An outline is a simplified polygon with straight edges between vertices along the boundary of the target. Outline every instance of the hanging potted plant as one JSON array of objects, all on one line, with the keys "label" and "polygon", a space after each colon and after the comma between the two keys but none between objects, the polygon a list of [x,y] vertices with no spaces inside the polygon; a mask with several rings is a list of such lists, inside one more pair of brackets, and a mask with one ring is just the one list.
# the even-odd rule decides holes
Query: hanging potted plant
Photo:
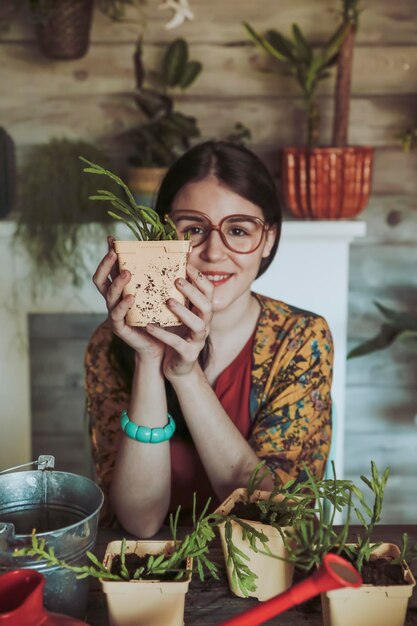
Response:
[{"label": "hanging potted plant", "polygon": [[[281,192],[285,206],[296,217],[311,219],[328,219],[349,218],[357,215],[365,208],[370,194],[373,162],[373,147],[348,145],[349,108],[354,39],[359,20],[359,0],[343,0],[343,18],[340,26],[321,50],[316,53],[297,25],[293,26],[292,37],[286,37],[272,29],[263,37],[245,22],[245,27],[254,41],[283,65],[296,80],[302,90],[307,120],[307,141],[305,147],[287,147],[282,150],[281,161]],[[319,147],[320,112],[316,95],[319,84],[330,75],[329,70],[337,64],[337,77],[334,98],[334,121],[331,147]]]},{"label": "hanging potted plant", "polygon": [[[54,139],[47,143],[35,146],[31,151],[20,173],[18,199],[16,203],[17,221],[13,240],[15,245],[22,249],[29,257],[31,269],[24,286],[24,291],[29,290],[33,297],[37,298],[58,285],[70,282],[78,287],[87,279],[91,279],[90,266],[85,250],[89,243],[102,241],[107,232],[110,219],[106,213],[103,202],[92,203],[87,199],[96,189],[94,181],[84,175],[82,165],[79,160],[79,154],[83,154],[89,159],[101,162],[105,167],[112,168],[114,163],[100,150],[87,142],[73,141],[66,139]],[[116,191],[118,187],[112,181],[109,188]]]},{"label": "hanging potted plant", "polygon": [[[311,571],[321,563],[325,555],[331,552],[336,553],[348,560],[362,576],[363,584],[356,589],[348,589],[329,591],[322,594],[322,605],[324,626],[371,626],[403,626],[407,609],[408,600],[412,593],[415,580],[404,558],[407,546],[407,538],[404,534],[402,548],[390,543],[375,543],[372,539],[373,530],[381,515],[384,492],[389,474],[389,467],[380,477],[374,462],[371,462],[371,479],[361,475],[361,480],[368,486],[374,499],[372,509],[368,506],[364,493],[350,481],[334,481],[335,485],[344,482],[345,499],[344,504],[330,497],[330,504],[332,511],[330,522],[326,522],[326,515],[320,492],[312,480],[311,487],[316,496],[317,510],[315,519],[300,520],[291,537],[291,541],[286,540],[287,558],[298,568],[305,571]],[[354,544],[348,542],[349,527],[352,508],[355,512],[363,528]],[[332,526],[336,508],[346,508],[346,521],[339,533]]]},{"label": "hanging potted plant", "polygon": [[[142,56],[142,43],[139,39],[133,56],[136,87],[134,98],[143,118],[142,122],[123,135],[133,147],[134,151],[129,158],[127,181],[138,202],[142,204],[152,205],[155,193],[168,167],[184,152],[190,147],[192,139],[201,135],[195,117],[188,116],[176,110],[174,99],[176,89],[184,92],[197,78],[201,72],[202,66],[200,62],[189,59],[188,43],[179,37],[167,47],[158,70],[148,74],[144,70]],[[151,86],[144,87],[145,77]]]},{"label": "hanging potted plant", "polygon": [[120,271],[127,269],[131,273],[131,278],[124,291],[124,295],[134,295],[134,301],[127,315],[127,323],[133,326],[146,326],[149,322],[165,326],[181,325],[180,321],[166,305],[167,300],[173,297],[185,305],[185,298],[175,287],[176,278],[186,279],[186,265],[191,245],[189,240],[179,240],[174,223],[167,215],[163,223],[157,212],[151,208],[137,204],[128,186],[116,175],[84,158],[80,157],[89,167],[84,168],[85,172],[105,176],[121,187],[128,202],[108,190],[98,190],[97,195],[90,196],[91,200],[109,202],[114,210],[108,212],[109,216],[126,224],[136,238],[136,241],[114,241],[114,248],[118,256]]},{"label": "hanging potted plant", "polygon": [[56,558],[54,551],[48,548],[44,539],[40,539],[33,533],[31,547],[15,551],[15,556],[29,555],[38,558],[49,566],[59,566],[75,573],[78,578],[94,577],[99,579],[106,597],[111,626],[183,626],[185,598],[193,572],[193,567],[196,568],[201,580],[205,580],[205,571],[218,580],[217,568],[208,558],[209,545],[215,536],[213,528],[216,516],[207,513],[209,500],[198,518],[196,514],[196,498],[194,493],[192,520],[192,530],[180,541],[177,536],[177,531],[180,508],[170,518],[171,539],[159,541],[139,540],[129,540],[115,541],[108,543],[102,564],[92,553],[86,552],[91,564],[76,567]]}]

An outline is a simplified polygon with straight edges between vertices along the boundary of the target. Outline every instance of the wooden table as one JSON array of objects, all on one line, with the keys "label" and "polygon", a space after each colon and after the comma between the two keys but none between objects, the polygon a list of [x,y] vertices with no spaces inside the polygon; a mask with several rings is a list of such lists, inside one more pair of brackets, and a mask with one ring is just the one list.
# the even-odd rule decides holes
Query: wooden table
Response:
[{"label": "wooden table", "polygon": [[[218,537],[213,543],[210,550],[210,558],[219,565],[220,580],[216,581],[208,577],[204,582],[200,581],[198,575],[194,573],[185,602],[185,626],[218,626],[224,620],[240,613],[257,604],[257,600],[252,598],[242,599],[235,596],[230,592],[226,575],[220,543]],[[321,606],[319,597],[274,618],[264,623],[273,626],[322,626]],[[105,595],[101,592],[100,583],[93,579],[89,596],[87,621],[90,626],[109,626]],[[409,535],[409,546],[414,545],[417,541],[417,525],[407,526],[386,525],[377,527],[374,535],[375,539],[400,544],[403,531]],[[123,532],[105,529],[99,529],[95,552],[99,559],[103,557],[106,545],[110,541],[122,538]],[[417,590],[410,599],[406,622],[406,626],[417,626]],[[417,570],[417,561],[412,561],[410,565],[416,578]],[[169,531],[159,533],[156,538],[165,538],[169,536]],[[355,530],[353,526],[352,533],[354,538]]]}]

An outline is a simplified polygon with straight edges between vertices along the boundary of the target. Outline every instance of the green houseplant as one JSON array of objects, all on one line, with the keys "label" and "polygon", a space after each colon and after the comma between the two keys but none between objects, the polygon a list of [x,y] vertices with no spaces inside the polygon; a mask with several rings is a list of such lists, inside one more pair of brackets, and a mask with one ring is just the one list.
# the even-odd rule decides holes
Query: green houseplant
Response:
[{"label": "green houseplant", "polygon": [[[415,583],[412,573],[404,560],[408,540],[405,534],[401,549],[393,544],[372,541],[373,531],[381,516],[385,488],[390,472],[389,467],[380,475],[374,462],[371,462],[371,477],[361,476],[363,482],[370,491],[373,502],[370,507],[364,492],[351,481],[325,481],[334,484],[333,494],[337,494],[337,498],[324,493],[310,476],[310,489],[315,495],[316,509],[315,518],[299,519],[292,533],[284,538],[287,551],[287,557],[296,567],[309,572],[320,563],[324,555],[330,552],[334,552],[349,560],[362,575],[363,585],[356,589],[340,589],[322,594],[323,626],[367,626],[371,625],[386,626],[403,626],[405,619],[408,601]],[[348,539],[352,511],[356,512],[361,528],[354,543],[349,543]],[[337,530],[332,526],[336,508],[341,506],[346,515],[346,520],[341,530]],[[328,521],[322,496],[333,511]],[[344,482],[342,490],[344,498],[340,499],[340,486]]]},{"label": "green houseplant", "polygon": [[[87,199],[95,190],[94,182],[86,177],[78,157],[80,153],[85,154],[88,158],[102,162],[106,167],[113,167],[112,162],[97,148],[85,142],[73,141],[65,139],[54,139],[48,143],[37,146],[32,150],[20,173],[20,190],[17,206],[18,215],[14,243],[25,250],[29,256],[33,270],[30,279],[30,287],[33,295],[38,297],[43,289],[52,288],[63,281],[68,282],[68,278],[76,285],[80,285],[86,277],[91,277],[84,250],[89,241],[100,241],[106,233],[106,222],[111,221],[103,209],[104,203],[91,204]],[[109,187],[115,189],[115,185],[111,183]]]},{"label": "green houseplant", "polygon": [[[302,92],[305,105],[307,124],[307,139],[305,147],[287,147],[282,150],[281,161],[281,193],[286,207],[297,217],[318,219],[351,217],[358,214],[365,207],[370,191],[373,157],[373,149],[365,146],[349,146],[347,136],[354,38],[359,24],[359,0],[342,0],[342,22],[323,48],[316,52],[298,26],[294,24],[291,38],[272,29],[263,37],[245,22],[245,27],[254,42],[275,59],[297,82]],[[317,90],[321,82],[330,76],[329,70],[337,65],[337,78],[334,96],[334,123],[331,147],[319,147],[319,128],[320,116],[317,95]]]},{"label": "green houseplant", "polygon": [[87,552],[89,564],[74,567],[56,558],[54,551],[45,544],[45,540],[36,536],[36,531],[32,535],[32,546],[14,552],[15,556],[32,555],[47,566],[55,567],[59,566],[74,572],[78,578],[94,577],[99,578],[106,597],[111,625],[124,626],[134,624],[138,626],[182,626],[183,620],[185,597],[194,567],[203,581],[205,577],[205,569],[213,578],[218,578],[217,568],[208,558],[209,546],[215,535],[213,530],[214,516],[207,513],[210,499],[206,504],[200,515],[196,516],[196,497],[194,493],[191,531],[180,540],[178,536],[179,507],[174,515],[170,515],[171,539],[162,541],[132,540],[114,541],[108,544],[102,564],[91,552]]},{"label": "green houseplant", "polygon": [[137,241],[114,241],[114,248],[118,256],[120,270],[126,269],[131,273],[131,278],[124,291],[124,295],[134,295],[134,301],[127,315],[127,322],[134,326],[144,326],[148,323],[155,323],[165,326],[179,325],[180,321],[166,305],[167,298],[174,297],[184,304],[186,298],[175,288],[175,279],[185,278],[187,260],[190,248],[190,240],[179,240],[173,223],[167,215],[162,222],[155,209],[138,204],[127,186],[118,176],[81,156],[86,165],[84,172],[105,177],[107,181],[114,183],[123,191],[122,196],[106,189],[99,189],[96,194],[90,196],[90,200],[109,203],[113,210],[107,211],[110,217],[126,225],[135,237]]},{"label": "green houseplant", "polygon": [[142,54],[142,41],[138,41],[133,59],[136,89],[133,96],[141,116],[141,122],[124,133],[124,138],[128,141],[130,154],[128,161],[128,183],[140,202],[146,204],[152,204],[154,193],[168,167],[185,151],[190,147],[192,140],[201,134],[194,117],[188,116],[177,110],[175,102],[176,94],[183,92],[191,86],[201,72],[202,66],[200,62],[189,59],[189,50],[187,42],[182,38],[176,38],[165,50],[158,68],[154,71],[145,72]]},{"label": "green houseplant", "polygon": [[224,518],[219,525],[220,534],[230,587],[233,593],[242,597],[252,596],[262,600],[266,600],[282,592],[291,585],[294,567],[298,561],[291,556],[293,552],[292,537],[296,537],[300,526],[314,525],[317,512],[323,500],[330,500],[334,505],[334,512],[343,508],[348,501],[352,483],[348,481],[324,480],[315,481],[305,467],[307,479],[298,481],[292,480],[283,485],[277,484],[272,492],[261,491],[257,488],[264,477],[261,470],[265,463],[261,461],[252,475],[246,489],[237,489],[217,508],[216,513]]}]

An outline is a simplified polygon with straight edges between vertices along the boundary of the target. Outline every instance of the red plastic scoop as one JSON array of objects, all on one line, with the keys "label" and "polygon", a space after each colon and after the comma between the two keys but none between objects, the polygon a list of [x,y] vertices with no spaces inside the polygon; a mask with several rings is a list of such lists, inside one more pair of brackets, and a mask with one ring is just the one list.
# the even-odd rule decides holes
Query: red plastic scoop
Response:
[{"label": "red plastic scoop", "polygon": [[336,554],[327,554],[323,559],[321,566],[308,578],[298,583],[277,596],[258,605],[239,615],[224,622],[219,626],[256,626],[289,609],[323,592],[343,587],[359,587],[362,583],[362,579],[358,571],[346,560]]}]

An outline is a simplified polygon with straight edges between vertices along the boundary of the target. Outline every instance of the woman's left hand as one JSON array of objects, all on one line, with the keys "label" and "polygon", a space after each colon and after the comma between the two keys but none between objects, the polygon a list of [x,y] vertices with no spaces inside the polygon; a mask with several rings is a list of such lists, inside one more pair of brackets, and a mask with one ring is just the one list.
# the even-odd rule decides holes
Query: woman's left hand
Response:
[{"label": "woman's left hand", "polygon": [[149,323],[145,328],[150,335],[167,345],[163,363],[163,370],[165,377],[169,380],[189,374],[195,366],[199,355],[205,344],[206,339],[210,331],[210,325],[213,314],[212,304],[214,288],[208,279],[192,265],[188,263],[187,270],[188,281],[179,278],[176,282],[176,287],[190,302],[192,306],[190,310],[174,298],[170,298],[166,304],[184,324],[170,331]]}]

